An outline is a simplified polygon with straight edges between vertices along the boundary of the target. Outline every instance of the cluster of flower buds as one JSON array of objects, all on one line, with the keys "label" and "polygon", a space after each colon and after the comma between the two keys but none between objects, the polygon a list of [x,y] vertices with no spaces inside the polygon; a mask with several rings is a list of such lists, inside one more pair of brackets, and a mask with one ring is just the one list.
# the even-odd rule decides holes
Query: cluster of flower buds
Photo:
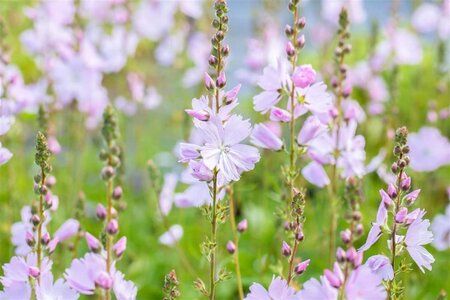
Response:
[{"label": "cluster of flower buds", "polygon": [[362,200],[362,196],[360,182],[361,181],[354,177],[349,177],[346,181],[345,194],[345,198],[348,205],[348,212],[345,216],[348,224],[349,224],[349,228],[347,228],[340,233],[341,239],[342,241],[348,248],[353,246],[353,244],[357,238],[361,237],[364,231],[363,223],[361,222],[362,216],[360,209],[360,204]]},{"label": "cluster of flower buds", "polygon": [[229,45],[222,43],[228,30],[228,15],[227,17],[228,7],[226,1],[222,0],[217,0],[214,7],[215,9],[215,17],[212,23],[213,27],[217,30],[211,40],[212,46],[212,52],[209,58],[209,65],[217,71],[216,78],[215,82],[210,76],[206,74],[205,83],[208,90],[213,90],[217,87],[220,89],[224,88],[227,82],[226,77],[224,72],[225,58],[229,55],[230,51]]},{"label": "cluster of flower buds", "polygon": [[332,78],[332,85],[335,90],[338,100],[340,99],[349,97],[352,90],[351,86],[346,80],[348,67],[344,62],[345,58],[351,51],[351,45],[348,41],[350,37],[349,24],[348,13],[346,9],[342,7],[339,17],[339,28],[337,33],[338,35],[338,44],[336,48],[334,53],[337,71],[336,77]]},{"label": "cluster of flower buds", "polygon": [[297,55],[300,50],[305,46],[305,37],[302,33],[300,36],[300,32],[304,29],[306,25],[306,21],[305,17],[298,18],[298,12],[297,14],[298,6],[300,0],[291,0],[289,3],[289,10],[293,13],[294,17],[294,22],[293,26],[289,25],[286,25],[285,30],[285,34],[289,40],[286,45],[286,53],[289,59],[294,59]]},{"label": "cluster of flower buds", "polygon": [[175,270],[172,270],[170,273],[165,276],[164,281],[163,292],[164,296],[163,300],[174,300],[180,296],[180,293],[178,288],[179,284]]}]

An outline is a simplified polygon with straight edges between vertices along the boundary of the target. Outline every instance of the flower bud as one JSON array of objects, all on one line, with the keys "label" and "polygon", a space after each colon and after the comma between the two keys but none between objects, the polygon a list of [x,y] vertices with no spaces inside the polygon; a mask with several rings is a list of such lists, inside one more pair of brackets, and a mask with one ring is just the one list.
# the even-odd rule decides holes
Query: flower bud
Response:
[{"label": "flower bud", "polygon": [[304,17],[302,17],[296,21],[296,24],[297,28],[302,29],[306,26],[306,18]]},{"label": "flower bud", "polygon": [[96,209],[96,213],[97,217],[101,220],[104,220],[106,218],[107,214],[106,208],[101,204],[98,204]]},{"label": "flower bud", "polygon": [[54,186],[56,184],[56,180],[55,176],[51,175],[47,177],[45,181],[46,186],[50,188]]},{"label": "flower bud", "polygon": [[216,66],[218,61],[217,62],[217,58],[213,55],[210,55],[209,60],[208,58],[209,65],[213,67]]},{"label": "flower bud", "polygon": [[221,52],[224,56],[228,56],[230,52],[230,48],[229,45],[224,45],[223,47],[222,45]]},{"label": "flower bud", "polygon": [[391,206],[393,202],[392,200],[386,192],[382,189],[381,190],[380,188],[379,193],[381,197],[383,202],[387,208]]},{"label": "flower bud", "polygon": [[40,272],[39,268],[38,268],[34,266],[28,266],[28,275],[34,278],[37,278],[40,274]]},{"label": "flower bud", "polygon": [[116,257],[121,257],[123,253],[126,249],[127,242],[127,238],[125,236],[121,238],[120,238],[112,248]]},{"label": "flower bud", "polygon": [[356,227],[355,231],[358,236],[361,236],[364,232],[364,227],[362,223],[358,223],[356,226]]},{"label": "flower bud", "polygon": [[406,167],[406,165],[407,165],[405,160],[403,159],[399,159],[397,163],[399,167],[400,168],[402,169]]},{"label": "flower bud", "polygon": [[115,174],[115,171],[113,167],[109,166],[106,166],[102,169],[101,176],[103,180],[108,180],[112,178]]},{"label": "flower bud", "polygon": [[411,177],[407,176],[403,179],[402,178],[401,184],[401,186],[400,184],[402,190],[404,191],[408,191],[411,187]]},{"label": "flower bud", "polygon": [[284,241],[283,240],[282,247],[282,252],[283,256],[288,257],[291,255],[291,249],[289,245]]},{"label": "flower bud", "polygon": [[226,84],[227,81],[226,80],[225,72],[221,71],[217,79],[216,83],[219,88],[223,88]]},{"label": "flower bud", "polygon": [[301,262],[295,266],[294,271],[295,273],[299,275],[303,274],[309,265],[310,261],[310,259],[308,259],[302,262]]},{"label": "flower bud", "polygon": [[342,94],[342,95],[344,98],[348,98],[350,95],[352,91],[352,87],[351,84],[346,84],[343,89]]},{"label": "flower bud", "polygon": [[394,162],[391,167],[391,171],[395,174],[397,174],[399,171],[399,167],[397,163],[395,162]]},{"label": "flower bud", "polygon": [[35,244],[35,240],[33,234],[31,232],[27,231],[26,234],[26,241],[28,246],[33,247]]},{"label": "flower bud", "polygon": [[298,231],[295,235],[295,239],[300,242],[304,240],[304,234],[302,230],[300,228],[299,233]]},{"label": "flower bud", "polygon": [[227,105],[228,105],[234,102],[236,99],[241,87],[241,84],[238,84],[238,85],[232,88],[232,89],[225,93],[224,100],[226,104]]},{"label": "flower bud", "polygon": [[246,231],[248,227],[248,223],[247,219],[244,219],[242,220],[238,223],[237,228],[238,232],[242,233]]},{"label": "flower bud", "polygon": [[204,110],[199,110],[185,109],[185,112],[192,117],[198,120],[203,121],[208,121],[210,117],[209,113]]},{"label": "flower bud", "polygon": [[95,280],[95,284],[99,287],[107,290],[111,288],[113,284],[113,280],[110,275],[106,272],[105,271],[101,271],[97,276]]},{"label": "flower bud", "polygon": [[113,235],[117,233],[119,229],[118,221],[116,219],[112,219],[107,225],[107,226],[106,230],[108,234]]},{"label": "flower bud", "polygon": [[392,199],[397,197],[397,189],[394,184],[390,183],[388,186],[388,194],[390,197]]},{"label": "flower bud", "polygon": [[348,249],[346,253],[346,260],[349,262],[354,262],[357,256],[356,248],[352,247]]},{"label": "flower bud", "polygon": [[101,248],[101,244],[99,240],[89,233],[87,231],[85,234],[85,237],[89,250],[95,253],[97,253],[99,252]]},{"label": "flower bud", "polygon": [[404,207],[400,209],[395,216],[395,222],[400,224],[404,222],[408,213],[408,211],[406,207]]},{"label": "flower bud", "polygon": [[296,46],[301,49],[302,48],[304,48],[305,44],[305,36],[302,34],[296,41]]},{"label": "flower bud", "polygon": [[290,57],[294,56],[296,52],[294,47],[291,42],[288,42],[286,45],[286,50],[285,48],[287,56]]},{"label": "flower bud", "polygon": [[35,226],[39,225],[40,221],[41,222],[40,218],[37,214],[33,214],[35,215],[32,215],[31,219],[31,223]]},{"label": "flower bud", "polygon": [[114,188],[112,195],[112,197],[114,200],[118,200],[122,197],[123,191],[121,186],[118,186]]},{"label": "flower bud", "polygon": [[337,276],[332,272],[330,270],[326,269],[324,273],[326,279],[327,279],[331,286],[333,286],[335,288],[339,288],[341,286],[341,282]]},{"label": "flower bud", "polygon": [[42,235],[41,239],[41,243],[45,246],[49,244],[50,240],[50,234],[47,232],[46,232]]},{"label": "flower bud", "polygon": [[408,154],[410,151],[410,149],[408,145],[406,145],[402,147],[402,153],[404,154]]},{"label": "flower bud", "polygon": [[341,263],[345,261],[346,259],[346,254],[345,250],[344,250],[340,247],[339,246],[336,252],[336,260]]},{"label": "flower bud", "polygon": [[360,266],[362,264],[363,260],[363,252],[361,251],[362,252],[357,252],[357,254],[353,262],[354,269],[355,268],[356,268]]},{"label": "flower bud", "polygon": [[293,28],[289,25],[286,25],[285,30],[286,37],[287,36],[289,37],[292,36],[294,32]]},{"label": "flower bud", "polygon": [[205,85],[208,90],[213,90],[215,87],[214,81],[206,71],[204,74],[204,81]]},{"label": "flower bud", "polygon": [[230,254],[234,254],[236,250],[236,246],[235,246],[234,242],[232,242],[231,240],[227,242],[226,246],[227,250]]},{"label": "flower bud", "polygon": [[421,189],[417,189],[409,193],[405,196],[406,203],[407,205],[411,205],[415,202],[418,197],[420,193]]},{"label": "flower bud", "polygon": [[341,240],[342,240],[344,244],[346,244],[350,243],[351,239],[351,231],[349,229],[345,229],[347,230],[341,231],[340,236],[341,234]]}]

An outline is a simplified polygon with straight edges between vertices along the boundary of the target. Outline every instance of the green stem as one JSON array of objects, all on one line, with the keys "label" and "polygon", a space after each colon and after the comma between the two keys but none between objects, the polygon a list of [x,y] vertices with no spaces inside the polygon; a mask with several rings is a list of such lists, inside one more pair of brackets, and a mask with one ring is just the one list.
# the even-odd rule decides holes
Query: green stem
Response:
[{"label": "green stem", "polygon": [[234,260],[235,264],[236,272],[237,285],[239,294],[239,299],[242,300],[244,299],[244,295],[241,276],[239,258],[239,239],[236,228],[235,212],[233,194],[233,187],[231,184],[229,187],[229,202],[230,218],[233,237],[233,240],[235,244],[236,248],[234,255]]},{"label": "green stem", "polygon": [[[44,221],[44,195],[41,193],[39,197],[39,203],[38,212],[40,221],[39,222],[37,230],[37,249],[36,253],[37,257],[37,267],[40,271],[41,267],[42,259],[42,225]],[[41,184],[42,188],[45,185],[46,175],[42,167],[41,170]],[[37,279],[37,280],[39,284],[40,279],[40,275]]]},{"label": "green stem", "polygon": [[213,249],[211,253],[210,264],[210,298],[211,300],[215,299],[216,279],[215,280],[216,264],[217,242],[217,214],[216,210],[217,202],[217,170],[215,170],[213,179],[212,208],[211,231],[211,241],[213,245]]}]

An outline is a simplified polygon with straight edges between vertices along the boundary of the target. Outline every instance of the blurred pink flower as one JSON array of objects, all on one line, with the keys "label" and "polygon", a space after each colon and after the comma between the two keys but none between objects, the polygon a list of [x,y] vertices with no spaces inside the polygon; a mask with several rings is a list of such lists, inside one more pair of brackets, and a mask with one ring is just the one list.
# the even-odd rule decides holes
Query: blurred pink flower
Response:
[{"label": "blurred pink flower", "polygon": [[423,216],[426,214],[425,210],[420,210],[418,217],[413,221],[409,227],[405,237],[406,248],[409,253],[411,257],[416,263],[419,267],[423,273],[425,268],[431,271],[431,264],[435,261],[434,257],[422,246],[433,242],[433,233],[429,231],[430,223],[428,219],[423,220]]},{"label": "blurred pink flower", "polygon": [[446,206],[445,214],[437,214],[432,223],[431,227],[434,237],[434,239],[432,243],[435,248],[440,251],[443,251],[450,248],[450,204]]},{"label": "blurred pink flower", "polygon": [[[411,133],[409,136],[410,155],[411,163],[411,168],[417,171],[423,171],[427,172],[435,170],[442,166],[450,164],[450,143],[446,137],[442,136],[440,132],[437,128],[429,127],[423,127],[416,133]],[[428,141],[425,143],[422,141]]]},{"label": "blurred pink flower", "polygon": [[279,277],[274,277],[268,289],[267,290],[261,285],[257,283],[253,283],[250,287],[250,292],[245,298],[245,300],[270,300],[274,299],[281,300],[298,300],[295,289],[291,288],[287,283],[286,280],[282,279]]}]

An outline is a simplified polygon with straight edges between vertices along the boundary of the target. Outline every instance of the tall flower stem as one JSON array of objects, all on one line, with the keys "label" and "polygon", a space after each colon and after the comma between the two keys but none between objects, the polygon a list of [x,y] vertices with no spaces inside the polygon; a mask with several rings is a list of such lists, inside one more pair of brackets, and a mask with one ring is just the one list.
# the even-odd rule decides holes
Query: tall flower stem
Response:
[{"label": "tall flower stem", "polygon": [[216,266],[217,244],[217,210],[216,212],[217,204],[217,170],[214,171],[212,194],[212,207],[211,230],[211,241],[213,248],[211,252],[210,261],[210,292],[209,296],[211,300],[215,299],[216,281]]},{"label": "tall flower stem", "polygon": [[[40,271],[42,259],[42,225],[44,221],[44,195],[41,193],[39,197],[38,212],[39,217],[40,221],[38,225],[37,232],[37,248],[36,252],[37,258],[37,267]],[[46,175],[43,168],[42,167],[40,171],[41,175],[41,186],[44,186],[45,184]],[[39,283],[39,276],[37,279]]]},{"label": "tall flower stem", "polygon": [[234,256],[234,261],[235,265],[236,273],[237,286],[239,294],[239,299],[242,300],[244,299],[244,295],[243,290],[241,274],[240,270],[239,255],[239,237],[237,233],[237,229],[235,216],[234,197],[233,198],[234,192],[233,187],[231,184],[229,187],[229,202],[230,220],[233,238],[233,241],[236,247],[236,249],[233,256]]},{"label": "tall flower stem", "polygon": [[335,127],[336,129],[334,151],[333,155],[334,161],[331,172],[331,188],[329,189],[331,201],[332,201],[331,208],[329,242],[329,260],[331,264],[333,259],[336,240],[336,235],[338,216],[339,199],[338,194],[338,181],[337,162],[339,155],[340,136],[342,117],[342,101],[344,97],[344,86],[346,78],[347,68],[344,62],[345,55],[350,54],[351,45],[345,43],[350,38],[348,15],[346,9],[342,8],[339,17],[338,39],[339,38],[338,46],[335,50],[336,70],[337,75],[333,84],[335,88],[337,114],[335,120]]},{"label": "tall flower stem", "polygon": [[[107,211],[106,224],[109,224],[112,218],[112,210],[113,206],[112,202],[113,184],[113,180],[111,177],[107,182]],[[109,275],[110,273],[112,259],[111,255],[112,245],[112,235],[108,234],[107,233],[106,240],[106,270]],[[107,289],[105,295],[105,299],[108,300],[111,298],[110,289]],[[110,166],[111,162],[110,159],[108,159],[108,163]],[[111,144],[107,146],[111,147]]]}]

